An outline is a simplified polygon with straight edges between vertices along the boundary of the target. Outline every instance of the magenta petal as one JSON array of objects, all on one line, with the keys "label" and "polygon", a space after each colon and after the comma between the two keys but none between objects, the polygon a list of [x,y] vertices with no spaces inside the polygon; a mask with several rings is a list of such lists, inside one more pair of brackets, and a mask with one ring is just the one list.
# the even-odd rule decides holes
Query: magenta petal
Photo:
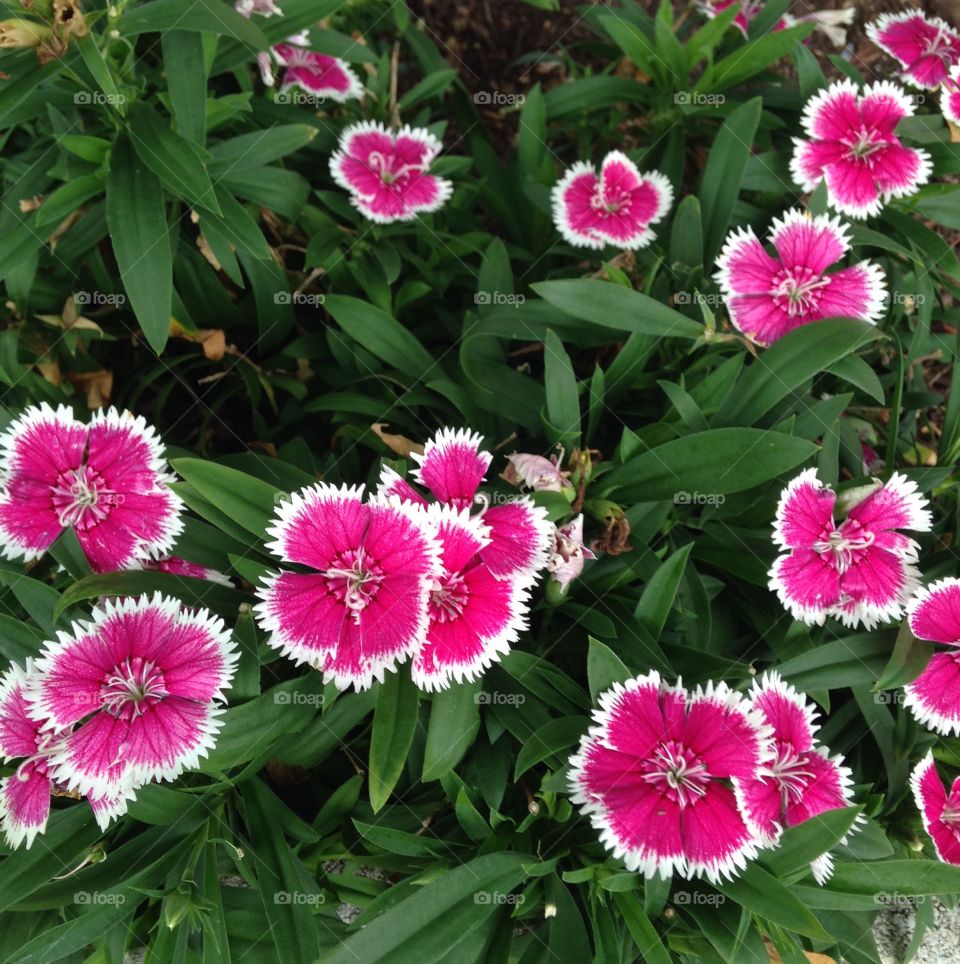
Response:
[{"label": "magenta petal", "polygon": [[480,557],[494,575],[501,577],[523,577],[534,580],[546,564],[547,556],[553,537],[551,526],[547,519],[545,510],[538,508],[529,498],[522,498],[513,501],[491,506],[484,511],[483,520],[490,530],[490,544],[480,551]]},{"label": "magenta petal", "polygon": [[795,549],[790,554],[779,557],[770,572],[770,588],[776,590],[781,602],[797,620],[810,624],[822,625],[829,610],[840,602],[840,578],[836,567],[813,550]]},{"label": "magenta petal", "polygon": [[894,473],[886,483],[850,509],[847,519],[856,521],[860,526],[875,532],[882,530],[907,529],[924,532],[931,529],[933,520],[928,501],[919,491],[917,483],[910,480],[901,473]]},{"label": "magenta petal", "polygon": [[607,241],[596,232],[602,220],[594,205],[594,200],[600,182],[593,166],[585,162],[577,162],[564,175],[552,190],[553,221],[558,230],[567,242],[573,245],[602,249]]},{"label": "magenta petal", "polygon": [[706,763],[711,775],[718,778],[749,778],[756,774],[762,762],[769,754],[770,731],[761,718],[752,712],[746,700],[722,682],[714,684],[710,682],[704,690],[695,692],[689,702],[686,720],[679,740]]},{"label": "magenta petal", "polygon": [[836,209],[853,217],[861,218],[880,213],[883,189],[879,186],[870,166],[857,159],[844,158],[830,163],[825,170],[825,177],[831,202]]},{"label": "magenta petal", "polygon": [[852,129],[858,129],[861,124],[857,85],[847,78],[832,84],[812,97],[805,107],[803,121],[806,132],[813,138],[820,141],[843,141]]},{"label": "magenta petal", "polygon": [[935,653],[921,674],[905,687],[905,704],[919,721],[928,727],[942,734],[960,735],[960,653],[953,651]]},{"label": "magenta petal", "polygon": [[40,724],[33,719],[30,713],[31,707],[24,695],[24,688],[28,682],[31,668],[29,664],[26,672],[16,664],[12,664],[0,680],[0,757],[11,759],[23,757],[31,757],[37,752]]},{"label": "magenta petal", "polygon": [[745,823],[733,790],[717,782],[711,782],[705,795],[694,804],[681,812],[680,832],[689,874],[702,872],[714,879],[745,867],[747,860],[757,856],[758,842],[754,831]]},{"label": "magenta petal", "polygon": [[419,467],[414,473],[418,481],[429,489],[437,500],[462,509],[470,507],[477,491],[486,474],[492,458],[491,454],[480,450],[482,436],[468,431],[444,428],[428,441],[422,455],[414,454]]},{"label": "magenta petal", "polygon": [[304,574],[284,572],[272,577],[260,594],[262,600],[257,607],[258,620],[263,628],[273,633],[270,643],[297,662],[306,662],[316,665],[335,649],[349,615],[329,591],[326,578],[317,573]]},{"label": "magenta petal", "polygon": [[908,608],[911,629],[915,635],[922,639],[949,644],[960,644],[960,580],[953,578],[946,578],[918,591],[912,599]]},{"label": "magenta petal", "polygon": [[45,769],[31,762],[22,766],[12,775],[5,778],[0,785],[0,818],[8,845],[12,848],[17,848],[24,843],[29,848],[37,834],[44,832],[50,809],[51,783]]},{"label": "magenta petal", "polygon": [[956,813],[959,794],[956,781],[948,797],[937,771],[932,753],[928,753],[915,768],[911,776],[911,784],[916,802],[925,828],[933,840],[937,854],[942,861],[960,866],[960,828],[955,819],[944,821],[944,811],[950,805],[952,812]]},{"label": "magenta petal", "polygon": [[782,680],[778,673],[766,673],[759,682],[755,680],[751,700],[752,704],[772,729],[774,739],[789,744],[798,752],[806,752],[813,747],[815,730],[813,706],[794,687]]},{"label": "magenta petal", "polygon": [[826,751],[821,747],[817,747],[815,751],[806,755],[803,762],[804,770],[810,775],[799,801],[789,799],[786,814],[787,825],[792,826],[830,810],[842,808],[850,805],[849,778],[837,761],[828,757]]},{"label": "magenta petal", "polygon": [[860,556],[841,577],[842,599],[837,613],[847,625],[855,625],[862,620],[868,630],[881,623],[900,617],[907,602],[918,584],[917,571],[901,557],[876,546],[863,552]]},{"label": "magenta petal", "polygon": [[386,465],[382,465],[377,493],[378,497],[385,499],[395,496],[405,502],[411,502],[425,507],[428,503],[426,499],[419,493],[394,470]]},{"label": "magenta petal", "polygon": [[97,712],[65,738],[62,748],[52,759],[53,775],[57,781],[86,794],[107,795],[111,793],[115,785],[128,776],[128,766],[123,754],[129,729],[126,722],[103,712]]},{"label": "magenta petal", "polygon": [[789,270],[804,268],[819,276],[844,256],[849,248],[849,241],[844,227],[837,218],[821,217],[812,218],[800,209],[792,209],[780,219],[774,219],[771,240],[784,267]]},{"label": "magenta petal", "polygon": [[817,313],[821,318],[849,317],[874,322],[883,314],[886,291],[882,270],[872,262],[865,262],[838,271],[827,277],[828,284],[820,290],[820,297]]},{"label": "magenta petal", "polygon": [[834,526],[833,514],[836,498],[835,493],[818,479],[816,469],[808,469],[793,479],[781,495],[777,510],[773,536],[774,542],[781,548],[810,549],[832,531]]},{"label": "magenta petal", "polygon": [[747,228],[731,233],[718,260],[718,269],[716,277],[726,296],[741,295],[761,295],[768,299],[775,285],[774,278],[782,266],[768,254],[752,229]]}]

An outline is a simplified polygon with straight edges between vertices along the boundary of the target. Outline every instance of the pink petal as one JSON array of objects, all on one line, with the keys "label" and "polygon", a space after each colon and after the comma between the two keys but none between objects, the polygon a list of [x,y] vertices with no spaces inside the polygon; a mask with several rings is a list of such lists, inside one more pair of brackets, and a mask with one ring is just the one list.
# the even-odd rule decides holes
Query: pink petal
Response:
[{"label": "pink petal", "polygon": [[761,764],[769,755],[770,729],[761,718],[752,712],[746,699],[722,682],[714,684],[710,682],[705,689],[696,691],[690,699],[680,741],[706,763],[712,777],[749,779],[756,774]]},{"label": "pink petal", "polygon": [[475,495],[489,467],[492,457],[490,453],[479,451],[483,439],[480,435],[461,429],[444,428],[426,443],[423,455],[412,453],[419,466],[413,474],[420,483],[428,488],[437,500],[462,508],[471,507]]},{"label": "pink petal", "polygon": [[911,630],[918,638],[949,644],[960,644],[960,580],[953,578],[946,578],[918,591],[909,604],[908,611]]},{"label": "pink petal", "polygon": [[913,103],[902,88],[888,81],[880,81],[866,88],[860,102],[860,110],[864,126],[888,137],[894,134],[896,127],[903,118],[914,115]]},{"label": "pink petal", "polygon": [[913,194],[928,181],[932,167],[929,156],[925,151],[905,147],[896,142],[878,151],[872,156],[873,166],[873,177],[880,190],[890,197],[905,197]]},{"label": "pink petal", "polygon": [[288,67],[284,74],[281,85],[282,92],[296,86],[312,95],[342,103],[350,99],[360,99],[363,94],[363,85],[347,63],[340,59],[315,52],[308,52],[308,64]]},{"label": "pink petal", "polygon": [[852,129],[858,129],[862,123],[858,100],[860,91],[852,80],[845,79],[835,82],[812,97],[805,106],[802,121],[804,129],[812,139],[822,141],[843,141],[849,134]]},{"label": "pink petal", "polygon": [[878,547],[874,546],[862,552],[840,579],[842,598],[835,613],[848,626],[855,626],[862,622],[867,629],[902,616],[904,607],[918,584],[918,571],[900,556]]},{"label": "pink petal", "polygon": [[827,614],[840,600],[840,578],[836,567],[812,550],[796,549],[789,554],[778,557],[770,571],[769,587],[777,592],[781,602],[797,620],[809,624],[822,625]]},{"label": "pink petal", "polygon": [[89,794],[87,799],[98,825],[102,831],[106,830],[112,821],[127,812],[129,802],[135,799],[134,789],[125,787],[112,794],[104,795]]},{"label": "pink petal", "polygon": [[820,275],[844,256],[849,249],[849,241],[845,227],[838,219],[827,216],[811,217],[799,209],[791,209],[782,218],[774,220],[770,239],[777,251],[781,262],[787,270],[805,268],[814,274]]},{"label": "pink petal", "polygon": [[946,822],[943,818],[943,813],[949,802],[955,810],[958,794],[957,782],[953,786],[949,799],[937,772],[932,753],[928,753],[916,767],[911,776],[911,784],[917,806],[920,811],[924,827],[933,840],[937,854],[942,861],[960,866],[960,828],[955,821]]},{"label": "pink petal", "polygon": [[102,478],[108,487],[113,492],[148,492],[154,490],[159,484],[173,479],[164,460],[163,447],[155,430],[141,416],[137,417],[112,409],[96,411],[89,426],[87,465]]},{"label": "pink petal", "polygon": [[760,347],[769,346],[807,321],[801,316],[791,317],[775,300],[771,295],[734,295],[726,299],[731,321],[735,327]]},{"label": "pink petal", "polygon": [[790,744],[798,753],[812,749],[816,727],[814,723],[815,712],[813,705],[791,685],[787,683],[775,672],[767,672],[758,683],[755,679],[750,702],[772,729],[774,740]]},{"label": "pink petal", "polygon": [[167,556],[156,560],[148,559],[142,563],[143,568],[147,570],[163,572],[174,575],[207,580],[232,587],[232,581],[224,574],[216,570],[208,568],[177,556]]},{"label": "pink petal", "polygon": [[828,285],[820,289],[817,315],[823,318],[846,317],[858,318],[873,323],[881,317],[884,311],[886,294],[884,275],[881,268],[872,262],[865,262],[836,272],[828,277]]},{"label": "pink petal", "polygon": [[740,229],[730,234],[718,259],[715,277],[728,301],[732,295],[740,294],[763,295],[766,300],[775,286],[774,279],[781,268],[780,263],[768,254],[750,227]]},{"label": "pink petal", "polygon": [[414,503],[426,507],[428,504],[426,499],[422,496],[393,469],[384,464],[381,468],[380,478],[377,493],[378,497],[385,499],[395,496],[402,501]]},{"label": "pink petal", "polygon": [[847,153],[847,149],[842,143],[834,141],[810,141],[794,138],[794,152],[790,163],[791,177],[805,191],[813,191],[824,177],[828,168],[835,163],[842,161]]},{"label": "pink petal", "polygon": [[955,125],[960,125],[960,66],[952,68],[949,80],[945,81],[942,87],[940,105],[945,118]]},{"label": "pink petal", "polygon": [[335,650],[349,615],[337,599],[329,592],[326,578],[318,573],[305,574],[282,572],[270,577],[267,586],[257,591],[262,601],[256,607],[258,621],[263,629],[271,633],[269,643],[295,662],[316,664]]},{"label": "pink petal", "polygon": [[45,768],[28,762],[0,783],[0,818],[8,845],[14,849],[25,843],[28,849],[37,835],[45,830],[50,808],[51,784]]},{"label": "pink petal", "polygon": [[33,756],[37,751],[40,726],[30,715],[30,705],[24,697],[24,688],[28,683],[31,668],[29,663],[26,672],[16,664],[12,664],[0,680],[0,757],[7,759]]},{"label": "pink petal", "polygon": [[124,752],[130,726],[124,721],[99,711],[66,736],[62,748],[51,759],[53,776],[59,782],[86,795],[110,795],[116,785],[129,777],[129,771]]},{"label": "pink petal", "polygon": [[803,762],[803,767],[810,775],[799,801],[788,798],[786,821],[788,826],[793,826],[829,810],[843,808],[849,805],[851,801],[849,771],[839,765],[838,759],[830,759],[823,747],[817,747],[814,751],[806,755]]},{"label": "pink petal", "polygon": [[746,862],[756,856],[760,842],[754,830],[748,827],[741,814],[734,790],[715,781],[710,784],[705,796],[681,812],[681,835],[686,861],[688,876],[703,874],[712,881],[719,881],[726,877],[732,877],[746,866]]},{"label": "pink petal", "polygon": [[287,561],[325,571],[334,561],[336,556],[362,545],[370,522],[370,507],[363,502],[363,486],[337,488],[324,482],[299,491],[278,506],[274,522],[266,532],[275,538],[266,548]]},{"label": "pink petal", "polygon": [[763,838],[765,843],[773,843],[779,836],[783,829],[783,796],[779,780],[770,775],[761,775],[751,780],[738,781],[738,791],[741,812],[744,816]]},{"label": "pink petal", "polygon": [[494,575],[501,577],[523,577],[534,580],[546,564],[549,550],[552,543],[553,535],[545,510],[539,508],[527,497],[488,507],[483,513],[483,521],[490,529],[490,543],[480,551],[480,557]]},{"label": "pink petal", "polygon": [[595,169],[588,162],[576,162],[553,187],[551,195],[554,225],[569,244],[601,250],[608,242],[596,232],[602,220],[593,204],[599,184]]},{"label": "pink petal", "polygon": [[920,11],[909,10],[904,12],[881,15],[879,19],[867,26],[867,33],[871,40],[897,59],[905,67],[904,76],[918,87],[934,88],[944,80],[950,67],[960,61],[960,36],[939,18],[924,16]]},{"label": "pink petal", "polygon": [[848,519],[854,520],[866,529],[876,532],[880,530],[907,529],[923,532],[932,529],[932,514],[928,507],[928,500],[919,492],[917,484],[900,473],[895,473],[883,486],[853,507],[848,513]]},{"label": "pink petal", "polygon": [[882,191],[873,173],[873,168],[862,159],[842,158],[829,164],[824,172],[831,206],[845,214],[857,218],[878,214],[882,207]]},{"label": "pink petal", "polygon": [[836,497],[834,492],[819,480],[815,469],[807,469],[792,480],[781,495],[776,514],[772,540],[781,548],[809,549],[832,531],[834,526],[833,513]]},{"label": "pink petal", "polygon": [[4,489],[0,495],[0,540],[4,554],[9,558],[38,558],[64,530],[52,499],[52,490],[64,475],[77,469],[82,464],[86,439],[86,427],[76,421],[66,405],[54,410],[45,403],[28,409],[10,425],[0,438],[0,472]]},{"label": "pink petal", "polygon": [[953,651],[935,653],[921,674],[912,682],[905,687],[905,703],[919,722],[938,733],[960,735],[960,653]]}]

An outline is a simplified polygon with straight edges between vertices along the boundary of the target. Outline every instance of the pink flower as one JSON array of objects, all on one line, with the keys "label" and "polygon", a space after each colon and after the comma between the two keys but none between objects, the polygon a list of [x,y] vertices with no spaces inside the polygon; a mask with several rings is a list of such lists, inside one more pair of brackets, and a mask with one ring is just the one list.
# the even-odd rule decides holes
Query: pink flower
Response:
[{"label": "pink flower", "polygon": [[36,665],[37,678],[26,693],[31,715],[57,736],[57,747],[51,756],[52,776],[72,789],[100,796],[113,794],[118,786],[138,786],[151,780],[172,780],[207,754],[221,725],[218,705],[232,677],[238,654],[222,621],[204,610],[186,609],[177,600],[156,595],[105,603],[94,613],[91,623],[75,624],[71,634],[61,633],[58,643],[49,643]]},{"label": "pink flower", "polygon": [[147,560],[143,565],[144,569],[162,572],[180,576],[184,576],[212,581],[222,585],[233,586],[231,580],[224,574],[216,570],[205,567],[176,556],[167,556],[156,560]]},{"label": "pink flower", "polygon": [[[52,759],[62,746],[62,737],[42,729],[41,725],[33,716],[25,694],[35,676],[34,666],[28,661],[25,670],[13,663],[0,681],[0,754],[5,760],[23,759],[16,772],[0,781],[0,818],[9,847],[16,848],[25,843],[29,849],[36,835],[44,832],[50,809],[50,798],[53,791],[62,792],[66,787],[52,777]],[[109,793],[103,796],[89,795],[88,801],[101,828],[106,829],[112,819],[126,812],[128,801],[135,797],[131,787],[119,784]]]},{"label": "pink flower", "polygon": [[287,42],[276,45],[271,50],[278,63],[286,68],[281,79],[280,89],[281,93],[296,87],[316,98],[327,99],[342,103],[352,99],[361,99],[364,93],[363,84],[347,63],[339,58],[305,49],[299,45]]},{"label": "pink flower", "polygon": [[852,80],[845,79],[834,83],[807,101],[802,122],[809,139],[794,138],[795,150],[791,163],[791,175],[804,191],[813,191],[822,179],[826,181],[829,205],[856,219],[878,214],[891,199],[912,195],[928,180],[932,167],[928,152],[903,146],[895,132],[898,122],[914,113],[913,103],[903,90],[890,82],[882,81],[866,88],[861,96]]},{"label": "pink flower", "polygon": [[441,572],[437,537],[425,511],[397,500],[374,498],[364,502],[362,486],[340,488],[322,482],[300,491],[279,507],[269,532],[275,539],[267,547],[286,562],[308,567],[306,572],[282,571],[272,575],[258,593],[262,601],[255,608],[260,626],[271,634],[268,643],[298,663],[308,663],[323,671],[325,682],[333,680],[338,688],[364,689],[420,650],[427,636],[429,594]]},{"label": "pink flower", "polygon": [[951,69],[949,78],[943,82],[941,98],[941,109],[946,120],[955,125],[960,125],[960,64]]},{"label": "pink flower", "polygon": [[[734,16],[733,23],[743,34],[744,38],[748,38],[749,24],[763,11],[765,0],[741,0],[739,12]],[[703,0],[700,4],[704,12],[711,20],[735,4],[739,0]],[[773,32],[785,29],[788,25],[786,18],[780,18],[772,28]]]},{"label": "pink flower", "polygon": [[527,624],[528,583],[519,579],[497,579],[480,559],[480,552],[489,542],[489,531],[479,517],[470,517],[468,509],[458,509],[450,505],[433,504],[426,510],[435,524],[441,545],[441,571],[429,595],[429,624],[424,647],[413,657],[412,670],[413,680],[425,691],[446,688],[454,678],[458,682],[474,679],[509,650]]},{"label": "pink flower", "polygon": [[940,18],[928,16],[916,9],[884,14],[866,27],[868,37],[903,66],[902,77],[915,87],[933,89],[945,80],[951,68],[960,62],[960,35]]},{"label": "pink flower", "polygon": [[955,779],[948,794],[938,774],[932,753],[928,752],[911,774],[911,784],[917,806],[920,811],[924,827],[933,841],[937,855],[944,862],[960,866],[960,778]]},{"label": "pink flower", "polygon": [[773,532],[774,543],[789,553],[778,558],[770,571],[770,586],[797,621],[822,626],[826,616],[835,616],[850,628],[862,623],[867,629],[902,616],[903,609],[918,584],[917,543],[895,530],[929,531],[933,520],[915,483],[896,473],[885,483],[868,487],[870,494],[856,493],[858,497],[839,526],[834,519],[835,493],[817,479],[815,469],[808,469],[791,481],[781,496]]},{"label": "pink flower", "polygon": [[[497,578],[518,578],[525,581],[534,581],[546,564],[548,552],[553,541],[552,526],[547,520],[545,511],[525,497],[490,505],[487,495],[478,492],[491,462],[491,455],[480,450],[482,437],[464,430],[444,428],[426,443],[423,455],[412,454],[419,467],[413,474],[416,480],[427,488],[436,501],[460,509],[480,504],[479,515],[488,530],[489,542],[479,551],[480,558]],[[387,466],[381,471],[380,496],[396,496],[405,501],[425,506],[429,503],[418,491]]]},{"label": "pink flower", "polygon": [[648,245],[655,235],[652,226],[664,217],[672,204],[673,188],[668,179],[657,171],[641,174],[635,164],[621,151],[612,151],[604,157],[598,178],[594,165],[584,162],[576,162],[552,189],[552,203],[554,224],[569,244],[599,250],[610,244],[626,249],[639,249]]},{"label": "pink flower", "polygon": [[[814,706],[775,673],[766,673],[760,682],[755,680],[750,703],[773,730],[775,756],[761,774],[740,784],[740,799],[744,815],[773,847],[783,830],[826,811],[849,806],[852,802],[851,771],[843,765],[841,756],[830,757],[827,749],[817,743]],[[822,885],[833,873],[832,857],[826,852],[813,862],[812,868],[816,881]]]},{"label": "pink flower", "polygon": [[771,753],[768,728],[742,697],[720,682],[690,693],[680,686],[666,686],[655,671],[618,685],[599,696],[600,708],[593,713],[597,724],[582,739],[579,752],[571,758],[572,799],[588,813],[605,846],[631,870],[666,879],[675,873],[688,878],[704,875],[713,883],[732,876],[756,855],[763,841],[739,813],[736,795],[742,782],[756,780]]},{"label": "pink flower", "polygon": [[942,734],[960,735],[960,579],[946,578],[917,591],[907,608],[911,631],[919,638],[941,644],[949,648],[935,653],[919,676],[905,687],[905,704],[921,723]]},{"label": "pink flower", "polygon": [[539,455],[524,453],[515,453],[507,457],[511,467],[509,480],[527,487],[535,491],[552,491],[557,492],[573,488],[568,478],[569,473],[563,471],[559,468],[558,459],[554,457],[549,459]]},{"label": "pink flower", "polygon": [[180,500],[166,485],[173,479],[163,458],[163,448],[154,430],[141,418],[111,410],[96,412],[88,426],[76,420],[65,405],[55,411],[45,404],[27,409],[0,437],[0,550],[6,558],[38,559],[66,529],[72,527],[94,572],[133,568],[145,558],[169,552],[182,529]]},{"label": "pink flower", "polygon": [[564,526],[556,527],[555,546],[547,564],[552,580],[557,583],[562,592],[566,592],[570,583],[581,575],[586,560],[596,559],[594,552],[583,543],[583,515],[579,514]]},{"label": "pink flower", "polygon": [[750,227],[730,233],[719,259],[716,280],[721,289],[734,326],[759,345],[769,345],[796,328],[812,321],[834,317],[853,317],[874,323],[883,313],[885,286],[883,271],[873,262],[865,262],[833,272],[827,273],[849,251],[850,241],[839,219],[826,216],[812,217],[797,209],[792,209],[780,220],[775,219],[768,239],[776,252],[775,257],[769,254]]},{"label": "pink flower", "polygon": [[345,127],[340,135],[339,146],[330,159],[330,169],[334,182],[349,192],[351,203],[367,218],[378,223],[413,220],[419,213],[433,212],[441,208],[451,196],[453,188],[450,181],[428,173],[430,166],[442,149],[441,142],[427,129],[405,127],[394,134],[378,122],[365,121]]}]

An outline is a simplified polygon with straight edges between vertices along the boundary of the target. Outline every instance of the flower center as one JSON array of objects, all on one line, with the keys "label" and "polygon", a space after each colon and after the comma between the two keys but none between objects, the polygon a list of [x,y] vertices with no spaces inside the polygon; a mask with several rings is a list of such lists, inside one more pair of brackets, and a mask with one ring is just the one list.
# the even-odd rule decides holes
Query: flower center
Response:
[{"label": "flower center", "polygon": [[128,720],[138,717],[168,696],[163,674],[153,662],[137,657],[128,657],[122,663],[115,667],[113,673],[105,679],[101,686],[100,696],[105,710],[116,718]]},{"label": "flower center", "polygon": [[430,600],[430,615],[432,620],[442,623],[455,620],[461,616],[466,606],[469,594],[468,589],[462,574],[458,573],[443,575],[439,581],[438,587],[431,591]]},{"label": "flower center", "polygon": [[353,614],[354,620],[359,622],[359,615],[375,596],[383,577],[382,569],[371,559],[362,547],[355,550],[348,550],[337,555],[332,566],[322,573],[329,581],[331,591]]},{"label": "flower center", "polygon": [[53,506],[58,515],[61,525],[65,527],[73,526],[84,529],[97,524],[109,515],[110,508],[122,501],[122,496],[110,490],[101,476],[87,465],[77,469],[67,471],[60,476],[52,490]]},{"label": "flower center", "polygon": [[952,792],[948,797],[940,816],[941,821],[951,826],[955,834],[960,834],[960,793]]},{"label": "flower center", "polygon": [[862,128],[856,136],[844,139],[842,143],[847,147],[847,155],[850,160],[868,160],[872,155],[888,146],[888,142],[875,131]]},{"label": "flower center", "polygon": [[822,276],[806,268],[800,268],[793,271],[784,271],[775,278],[775,286],[770,293],[790,317],[809,314],[817,308],[820,298],[819,291],[830,284],[830,279]]},{"label": "flower center", "polygon": [[674,741],[662,743],[651,759],[644,761],[642,779],[660,788],[663,793],[682,807],[688,806],[705,795],[710,778],[706,765],[693,752]]},{"label": "flower center", "polygon": [[807,763],[807,757],[799,753],[788,743],[778,743],[776,749],[776,758],[770,769],[774,778],[778,781],[785,806],[790,802],[797,803],[801,801],[809,781],[813,779],[814,775],[810,770],[804,769]]},{"label": "flower center", "polygon": [[826,537],[814,543],[813,550],[824,556],[831,557],[840,573],[845,573],[875,541],[875,534],[865,529],[854,520],[848,520],[838,528],[828,533]]},{"label": "flower center", "polygon": [[948,66],[953,66],[952,47],[949,36],[939,26],[935,35],[927,40],[925,48],[922,56],[936,57],[942,61]]},{"label": "flower center", "polygon": [[631,197],[629,192],[616,188],[607,191],[602,186],[598,186],[591,198],[591,207],[595,210],[605,214],[613,214],[628,213],[631,203]]},{"label": "flower center", "polygon": [[368,156],[367,164],[377,174],[384,185],[393,186],[402,178],[406,177],[413,173],[419,173],[423,171],[423,165],[416,163],[400,164],[398,158],[393,155],[388,156],[378,151],[372,151]]}]

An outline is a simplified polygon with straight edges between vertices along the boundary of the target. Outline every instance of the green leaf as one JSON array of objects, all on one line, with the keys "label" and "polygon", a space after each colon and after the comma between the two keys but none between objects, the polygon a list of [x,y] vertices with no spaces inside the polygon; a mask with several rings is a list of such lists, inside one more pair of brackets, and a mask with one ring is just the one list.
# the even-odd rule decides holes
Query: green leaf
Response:
[{"label": "green leaf", "polygon": [[130,133],[134,147],[143,162],[156,174],[168,191],[193,205],[207,209],[220,215],[220,207],[200,148],[192,141],[172,130],[165,120],[154,109],[139,101],[131,107],[129,114]]},{"label": "green leaf", "polygon": [[799,871],[809,869],[809,864],[817,858],[837,846],[853,827],[862,811],[862,807],[847,807],[824,812],[786,829],[776,850],[763,853],[762,861],[776,877],[783,878]]},{"label": "green leaf", "polygon": [[596,280],[560,280],[540,282],[532,285],[533,289],[549,303],[574,317],[605,329],[633,332],[660,337],[696,339],[702,336],[704,327],[648,296],[615,283]]},{"label": "green leaf", "polygon": [[243,472],[202,459],[192,458],[174,459],[171,464],[178,474],[205,499],[212,503],[235,523],[261,538],[265,538],[267,528],[275,513],[282,490]]},{"label": "green leaf", "polygon": [[766,920],[784,927],[791,931],[819,940],[829,941],[830,937],[810,910],[778,880],[755,864],[750,864],[741,876],[717,887],[723,894]]},{"label": "green leaf", "polygon": [[926,667],[935,651],[934,645],[929,641],[920,639],[913,634],[908,620],[904,619],[899,631],[895,645],[889,661],[883,670],[874,687],[875,692],[902,687],[914,681]]},{"label": "green leaf", "polygon": [[636,618],[651,634],[655,640],[659,640],[675,600],[687,561],[694,544],[691,542],[674,553],[663,562],[646,585],[635,611]]},{"label": "green leaf", "polygon": [[458,764],[472,744],[480,725],[480,704],[477,697],[481,694],[482,679],[437,692],[432,700],[423,764],[423,781],[440,779]]},{"label": "green leaf", "polygon": [[276,818],[277,798],[259,779],[255,778],[243,784],[242,792],[246,815],[247,832],[251,840],[262,907],[269,923],[269,931],[278,961],[305,962],[318,961],[321,955],[314,909],[308,898],[319,898],[319,888],[293,853]]},{"label": "green leaf", "polygon": [[960,893],[960,868],[936,860],[918,859],[899,859],[871,862],[838,862],[833,876],[826,889],[842,893],[875,895],[896,893],[902,895],[931,896],[942,896]]},{"label": "green leaf", "polygon": [[521,747],[516,760],[514,776],[515,781],[535,765],[561,755],[571,747],[577,744],[590,725],[590,721],[586,717],[571,716],[552,720],[530,734]]},{"label": "green leaf", "polygon": [[344,331],[348,335],[368,351],[416,381],[420,381],[437,368],[437,364],[429,353],[411,333],[385,312],[364,301],[353,297],[340,295],[327,295],[325,301],[325,307]]},{"label": "green leaf", "polygon": [[813,442],[776,432],[750,428],[721,428],[689,435],[660,445],[636,457],[604,477],[605,489],[614,492],[620,502],[647,502],[672,500],[678,496],[693,494],[724,495],[747,490],[787,472],[813,456],[818,449]]},{"label": "green leaf", "polygon": [[61,596],[54,611],[55,618],[59,618],[70,606],[90,599],[115,596],[132,596],[147,593],[160,592],[180,598],[188,604],[202,606],[228,618],[233,618],[245,596],[237,590],[209,580],[150,570],[132,570],[89,575],[71,585]]},{"label": "green leaf", "polygon": [[515,853],[498,853],[482,856],[449,870],[393,905],[343,942],[325,958],[326,964],[354,964],[358,961],[390,960],[394,964],[421,964],[430,961],[475,959],[457,957],[457,947],[467,934],[488,926],[488,922],[503,900],[524,878],[523,864],[531,861],[531,856]]},{"label": "green leaf", "polygon": [[417,728],[419,705],[419,689],[413,682],[408,672],[403,669],[394,673],[388,673],[384,682],[379,687],[373,722],[369,756],[369,791],[371,808],[375,814],[384,806],[401,775]]},{"label": "green leaf", "polygon": [[587,671],[588,683],[592,700],[596,703],[599,695],[612,687],[614,683],[619,682],[623,683],[634,675],[613,651],[610,647],[590,636],[587,663]]},{"label": "green leaf", "polygon": [[641,906],[634,892],[615,892],[613,898],[640,953],[640,959],[649,964],[671,964],[672,958],[665,948],[655,928]]},{"label": "green leaf", "polygon": [[704,264],[713,264],[723,244],[738,197],[742,175],[751,151],[762,111],[762,99],[757,97],[739,106],[730,114],[713,143],[705,169],[698,194],[702,203],[702,217],[705,236]]},{"label": "green leaf", "polygon": [[195,0],[186,6],[181,0],[152,0],[152,2],[138,4],[124,12],[117,24],[119,35],[126,38],[145,33],[163,33],[169,30],[204,32],[236,38],[255,51],[268,50],[271,45],[265,34],[252,19],[243,16],[235,11],[232,6],[217,0]]},{"label": "green leaf", "polygon": [[548,329],[544,345],[544,373],[547,413],[549,418],[548,433],[553,436],[552,441],[570,446],[576,446],[580,433],[580,410],[576,379],[571,361],[561,340],[552,330]]},{"label": "green leaf", "polygon": [[78,177],[62,185],[45,198],[37,214],[36,224],[38,228],[63,221],[66,217],[91,198],[103,193],[106,182],[106,175],[99,173]]},{"label": "green leaf", "polygon": [[852,319],[830,319],[799,327],[763,351],[748,368],[716,417],[715,423],[719,426],[743,423],[756,424],[781,401],[793,395],[810,379],[846,356],[881,336],[882,332],[874,325]]},{"label": "green leaf", "polygon": [[206,136],[207,84],[203,38],[199,33],[182,30],[166,30],[161,36],[165,76],[168,87],[171,107],[179,134],[193,143],[203,146]]},{"label": "green leaf", "polygon": [[700,266],[703,262],[703,234],[701,208],[699,200],[695,195],[688,195],[679,204],[673,219],[671,231],[670,253],[672,262],[692,267]]},{"label": "green leaf", "polygon": [[136,154],[128,138],[122,136],[114,147],[111,158],[111,168],[106,185],[106,213],[110,237],[122,280],[133,310],[150,345],[158,354],[163,350],[169,335],[173,289],[172,278],[172,260],[162,188],[159,180]]},{"label": "green leaf", "polygon": [[697,85],[697,90],[715,92],[727,89],[751,78],[790,53],[797,42],[806,38],[814,28],[813,23],[803,23],[798,26],[768,33],[764,36],[742,45],[712,66]]},{"label": "green leaf", "polygon": [[294,153],[309,144],[317,135],[318,129],[310,124],[277,124],[264,129],[239,135],[219,142],[210,147],[211,160],[208,166],[212,174],[222,174],[232,171],[261,167]]}]

